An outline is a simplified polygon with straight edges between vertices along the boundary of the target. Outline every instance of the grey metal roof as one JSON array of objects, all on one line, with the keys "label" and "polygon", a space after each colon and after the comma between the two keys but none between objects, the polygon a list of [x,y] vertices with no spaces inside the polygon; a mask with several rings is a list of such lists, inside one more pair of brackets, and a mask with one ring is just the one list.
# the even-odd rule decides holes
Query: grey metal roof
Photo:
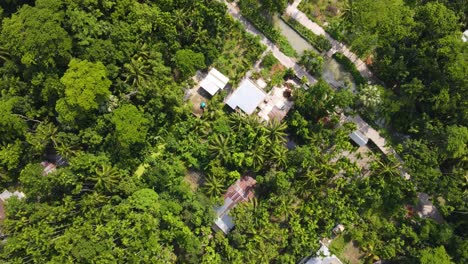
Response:
[{"label": "grey metal roof", "polygon": [[357,130],[349,134],[349,137],[357,144],[361,147],[367,144],[368,140],[368,138],[359,131]]},{"label": "grey metal roof", "polygon": [[226,234],[234,227],[234,223],[232,217],[231,218],[228,214],[224,214],[222,217],[218,217],[215,222],[215,225]]},{"label": "grey metal roof", "polygon": [[248,79],[244,79],[240,84],[238,88],[226,99],[226,104],[228,104],[232,109],[236,109],[238,107],[244,112],[249,115],[253,113],[257,107],[266,97],[266,93],[255,85],[252,81]]}]

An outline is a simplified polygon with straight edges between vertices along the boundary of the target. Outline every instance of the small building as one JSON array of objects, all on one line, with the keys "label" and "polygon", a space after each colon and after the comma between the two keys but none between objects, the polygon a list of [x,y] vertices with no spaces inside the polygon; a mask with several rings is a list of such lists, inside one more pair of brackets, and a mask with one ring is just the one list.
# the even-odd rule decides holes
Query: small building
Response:
[{"label": "small building", "polygon": [[322,245],[318,251],[317,250],[316,256],[309,259],[304,263],[306,264],[342,264],[342,263],[336,256],[331,254],[328,248],[324,245]]},{"label": "small building", "polygon": [[9,192],[11,191],[5,190],[0,194],[0,220],[4,219],[5,218],[4,203],[5,203],[7,199],[11,198],[13,196],[17,197],[19,199],[23,199],[25,196],[25,194],[21,192],[17,191],[12,192],[14,193]]},{"label": "small building", "polygon": [[464,42],[468,42],[468,30],[465,30],[463,33],[462,37],[462,41]]},{"label": "small building", "polygon": [[234,111],[238,108],[250,116],[260,104],[260,103],[264,101],[267,95],[264,91],[257,86],[254,82],[249,79],[243,79],[238,88],[229,95],[226,99],[226,104],[230,106]]},{"label": "small building", "polygon": [[47,175],[52,172],[55,171],[57,166],[54,164],[47,161],[43,161],[42,163],[41,161],[41,165],[44,167],[43,171],[43,175]]},{"label": "small building", "polygon": [[229,187],[224,196],[224,203],[221,207],[215,208],[216,213],[217,217],[213,226],[214,231],[221,231],[226,234],[234,227],[234,223],[232,218],[228,214],[229,210],[233,208],[240,202],[244,202],[249,200],[254,197],[253,189],[256,183],[256,180],[249,176],[243,176],[241,179],[237,180],[234,184]]},{"label": "small building", "polygon": [[349,137],[360,147],[361,147],[367,144],[369,139],[363,134],[358,130],[355,131],[349,134]]},{"label": "small building", "polygon": [[212,68],[209,72],[207,76],[201,81],[200,86],[202,88],[206,91],[212,96],[214,95],[220,90],[224,89],[228,82],[229,82],[229,78],[224,75],[214,68]]}]

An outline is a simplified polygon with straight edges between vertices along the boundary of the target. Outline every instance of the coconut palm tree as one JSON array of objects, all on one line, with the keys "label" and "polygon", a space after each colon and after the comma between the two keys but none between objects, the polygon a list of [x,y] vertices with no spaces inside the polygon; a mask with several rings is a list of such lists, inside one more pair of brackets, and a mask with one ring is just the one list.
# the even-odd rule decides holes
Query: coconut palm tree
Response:
[{"label": "coconut palm tree", "polygon": [[10,59],[10,55],[7,50],[3,47],[0,46],[0,62],[5,62],[9,60]]},{"label": "coconut palm tree", "polygon": [[281,168],[285,168],[287,165],[287,152],[288,152],[287,148],[283,145],[274,145],[273,147],[273,151],[271,157],[271,162],[275,165]]},{"label": "coconut palm tree", "polygon": [[220,159],[222,162],[226,162],[230,160],[230,158],[232,151],[232,147],[230,144],[230,138],[228,137],[224,137],[224,136],[220,134],[216,134],[211,141],[209,147],[208,145],[208,149],[212,157],[216,157]]},{"label": "coconut palm tree", "polygon": [[223,183],[216,177],[215,177],[211,175],[209,176],[207,176],[203,189],[204,189],[206,194],[210,197],[217,197],[219,196],[225,191]]},{"label": "coconut palm tree", "polygon": [[112,187],[113,187],[119,183],[121,177],[120,176],[118,170],[110,165],[104,164],[99,168],[95,168],[95,175],[91,177],[90,178],[91,181],[95,182],[94,187],[95,190],[107,192],[112,192]]},{"label": "coconut palm tree", "polygon": [[267,132],[269,138],[273,144],[279,144],[284,143],[286,139],[285,138],[287,134],[286,135],[285,131],[287,128],[287,124],[283,122],[283,123],[274,119],[273,119],[268,122],[266,126]]},{"label": "coconut palm tree", "polygon": [[134,94],[138,93],[139,90],[143,88],[148,87],[148,81],[152,73],[151,66],[145,62],[144,56],[134,56],[129,63],[125,63],[123,67],[125,72],[121,75],[125,78],[124,82],[130,85],[134,89],[130,93],[125,96],[128,98]]}]

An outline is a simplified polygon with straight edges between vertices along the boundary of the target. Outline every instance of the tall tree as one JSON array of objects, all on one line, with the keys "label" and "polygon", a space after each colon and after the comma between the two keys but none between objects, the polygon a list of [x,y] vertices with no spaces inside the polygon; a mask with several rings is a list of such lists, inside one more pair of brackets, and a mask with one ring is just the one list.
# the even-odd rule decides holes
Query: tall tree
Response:
[{"label": "tall tree", "polygon": [[88,121],[87,118],[91,118],[88,113],[95,113],[99,108],[104,106],[110,94],[109,90],[111,83],[111,81],[107,79],[107,71],[104,65],[100,62],[94,63],[84,60],[72,59],[69,64],[68,68],[64,75],[60,80],[65,87],[64,97],[57,101],[56,109],[59,114],[59,120],[68,125],[74,125],[75,121]]}]

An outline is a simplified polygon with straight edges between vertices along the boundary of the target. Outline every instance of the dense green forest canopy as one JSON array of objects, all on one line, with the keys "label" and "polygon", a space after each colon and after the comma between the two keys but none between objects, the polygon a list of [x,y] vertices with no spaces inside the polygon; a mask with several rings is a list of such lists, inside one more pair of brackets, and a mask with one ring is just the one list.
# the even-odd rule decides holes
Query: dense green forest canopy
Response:
[{"label": "dense green forest canopy", "polygon": [[[3,240],[0,246],[0,262],[5,263],[296,263],[317,251],[320,238],[330,237],[332,228],[341,222],[348,228],[346,239],[359,246],[363,261],[388,260],[398,263],[464,263],[468,262],[467,211],[468,128],[467,44],[461,41],[460,28],[465,18],[457,7],[463,7],[462,1],[413,1],[353,0],[352,15],[340,29],[351,36],[355,49],[374,55],[373,70],[386,86],[384,104],[369,107],[376,113],[387,113],[386,120],[395,130],[408,136],[399,149],[414,180],[405,182],[400,176],[399,161],[376,153],[370,155],[370,168],[367,172],[341,153],[357,151],[347,137],[356,128],[351,122],[339,126],[340,110],[369,104],[345,90],[333,90],[323,79],[308,89],[294,91],[295,106],[283,122],[262,123],[256,118],[232,113],[224,108],[224,92],[209,100],[209,109],[200,119],[191,114],[191,108],[184,100],[184,90],[192,86],[194,73],[213,64],[236,84],[260,57],[265,48],[228,15],[223,2],[207,0],[7,0],[0,3],[0,183],[3,188],[23,190],[26,199],[10,198],[6,204],[6,218],[0,224]],[[211,230],[214,217],[213,206],[220,204],[225,189],[246,173],[257,180],[254,200],[240,205],[231,211],[237,226],[227,235]],[[430,193],[445,218],[443,223],[408,215],[405,205],[416,205],[417,190]],[[283,11],[288,1],[262,0],[255,4],[245,1],[269,14]],[[67,162],[46,175],[40,163],[45,160],[53,162],[59,157]],[[203,179],[195,185],[188,179],[189,172],[197,172]],[[278,62],[267,56],[263,64],[272,67]],[[373,95],[371,86],[364,95]]]}]

